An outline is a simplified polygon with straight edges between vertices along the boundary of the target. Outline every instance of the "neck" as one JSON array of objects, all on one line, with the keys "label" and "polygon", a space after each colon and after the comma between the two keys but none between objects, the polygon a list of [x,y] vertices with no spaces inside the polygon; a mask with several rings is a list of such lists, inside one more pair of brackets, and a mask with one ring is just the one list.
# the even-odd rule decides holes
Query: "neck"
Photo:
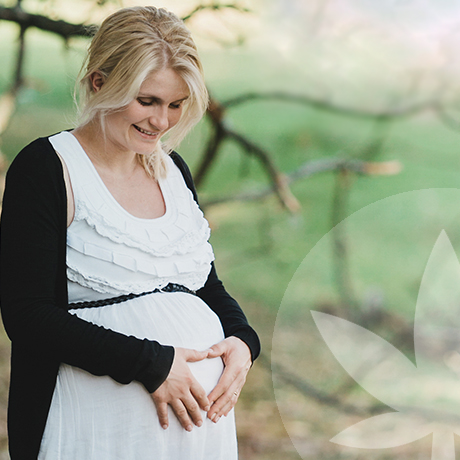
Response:
[{"label": "neck", "polygon": [[96,168],[108,171],[115,175],[123,176],[130,175],[139,165],[135,152],[123,150],[112,144],[106,137],[99,121],[94,120],[86,124],[73,130],[72,133],[77,139]]}]

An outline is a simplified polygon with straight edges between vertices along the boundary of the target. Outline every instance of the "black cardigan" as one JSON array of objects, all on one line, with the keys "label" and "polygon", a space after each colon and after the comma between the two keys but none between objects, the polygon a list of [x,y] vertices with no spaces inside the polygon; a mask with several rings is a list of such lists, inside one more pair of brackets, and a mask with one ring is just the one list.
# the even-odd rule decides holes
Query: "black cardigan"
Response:
[{"label": "black cardigan", "polygon": [[[94,325],[68,313],[66,262],[67,198],[61,162],[47,138],[40,138],[30,144],[18,154],[8,170],[0,226],[0,304],[5,329],[12,342],[11,373],[8,414],[9,447],[12,460],[31,460],[37,458],[60,363],[64,363],[81,368],[95,375],[108,375],[118,382],[126,384],[134,380],[141,382],[149,392],[155,391],[167,377],[174,357],[174,349],[154,341],[137,339]],[[213,266],[206,283],[197,293],[220,318],[226,336],[235,335],[248,344],[253,360],[259,355],[260,345],[256,332],[249,326],[240,306],[225,290]],[[172,158],[183,174],[186,184],[197,198],[189,168],[177,153],[173,153]]]}]

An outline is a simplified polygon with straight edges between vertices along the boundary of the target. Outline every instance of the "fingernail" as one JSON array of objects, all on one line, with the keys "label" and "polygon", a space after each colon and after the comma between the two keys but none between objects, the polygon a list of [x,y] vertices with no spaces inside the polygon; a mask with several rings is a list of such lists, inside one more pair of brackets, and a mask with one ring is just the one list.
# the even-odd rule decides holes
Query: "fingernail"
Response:
[{"label": "fingernail", "polygon": [[207,413],[210,409],[210,406],[209,405],[205,407],[204,409]]},{"label": "fingernail", "polygon": [[211,421],[214,421],[215,417],[216,419],[217,413],[215,413],[210,417]]},{"label": "fingernail", "polygon": [[198,427],[201,427],[203,423],[200,419],[196,424]]},{"label": "fingernail", "polygon": [[165,431],[168,427],[168,425],[167,424],[163,424],[162,427]]},{"label": "fingernail", "polygon": [[189,426],[186,427],[186,430],[189,432],[191,432],[193,428],[190,424]]},{"label": "fingernail", "polygon": [[217,423],[220,419],[221,417],[220,416],[216,418],[215,423]]}]

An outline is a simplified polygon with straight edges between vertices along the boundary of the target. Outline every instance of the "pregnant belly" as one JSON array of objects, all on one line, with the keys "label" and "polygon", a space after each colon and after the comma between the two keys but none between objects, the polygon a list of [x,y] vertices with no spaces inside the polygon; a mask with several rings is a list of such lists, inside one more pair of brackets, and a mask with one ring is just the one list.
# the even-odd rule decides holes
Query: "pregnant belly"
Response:
[{"label": "pregnant belly", "polygon": [[[115,458],[132,459],[154,458],[164,460],[176,459],[201,460],[210,458],[224,460],[237,458],[235,429],[233,412],[214,425],[203,412],[203,426],[188,433],[182,427],[169,406],[169,428],[165,431],[160,425],[154,402],[142,384],[135,382],[123,386],[107,376],[95,376],[75,367],[63,364],[60,368],[40,451],[39,460],[111,460]],[[70,311],[85,320],[125,334],[157,341],[166,345],[203,350],[222,340],[224,336],[219,319],[198,297],[183,293],[158,293],[110,306]],[[216,384],[223,370],[223,363],[219,357],[189,364],[192,372],[208,394]]]},{"label": "pregnant belly", "polygon": [[[137,298],[118,304],[95,308],[80,309],[71,311],[82,319],[118,332],[144,339],[154,340],[164,345],[194,349],[201,351],[208,348],[224,339],[222,327],[219,319],[211,309],[198,297],[185,293],[178,292],[174,293],[156,293],[146,296]],[[223,369],[223,364],[221,358],[215,358],[189,364],[190,369],[207,393],[213,389],[219,379]]]}]

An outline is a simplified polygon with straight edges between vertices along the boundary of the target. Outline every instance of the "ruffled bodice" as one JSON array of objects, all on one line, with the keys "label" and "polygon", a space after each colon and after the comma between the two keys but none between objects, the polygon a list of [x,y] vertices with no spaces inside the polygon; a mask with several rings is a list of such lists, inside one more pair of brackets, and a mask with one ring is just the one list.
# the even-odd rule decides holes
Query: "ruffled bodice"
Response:
[{"label": "ruffled bodice", "polygon": [[65,162],[69,173],[75,204],[75,216],[67,231],[67,275],[69,281],[102,294],[111,296],[149,291],[163,287],[169,283],[181,284],[195,291],[205,284],[214,257],[212,248],[208,241],[210,230],[207,222],[185,183],[181,173],[172,160],[168,157],[168,176],[159,183],[165,202],[167,212],[157,219],[143,219],[132,216],[112,196],[76,138],[70,132],[63,132],[50,138],[50,142]]}]

